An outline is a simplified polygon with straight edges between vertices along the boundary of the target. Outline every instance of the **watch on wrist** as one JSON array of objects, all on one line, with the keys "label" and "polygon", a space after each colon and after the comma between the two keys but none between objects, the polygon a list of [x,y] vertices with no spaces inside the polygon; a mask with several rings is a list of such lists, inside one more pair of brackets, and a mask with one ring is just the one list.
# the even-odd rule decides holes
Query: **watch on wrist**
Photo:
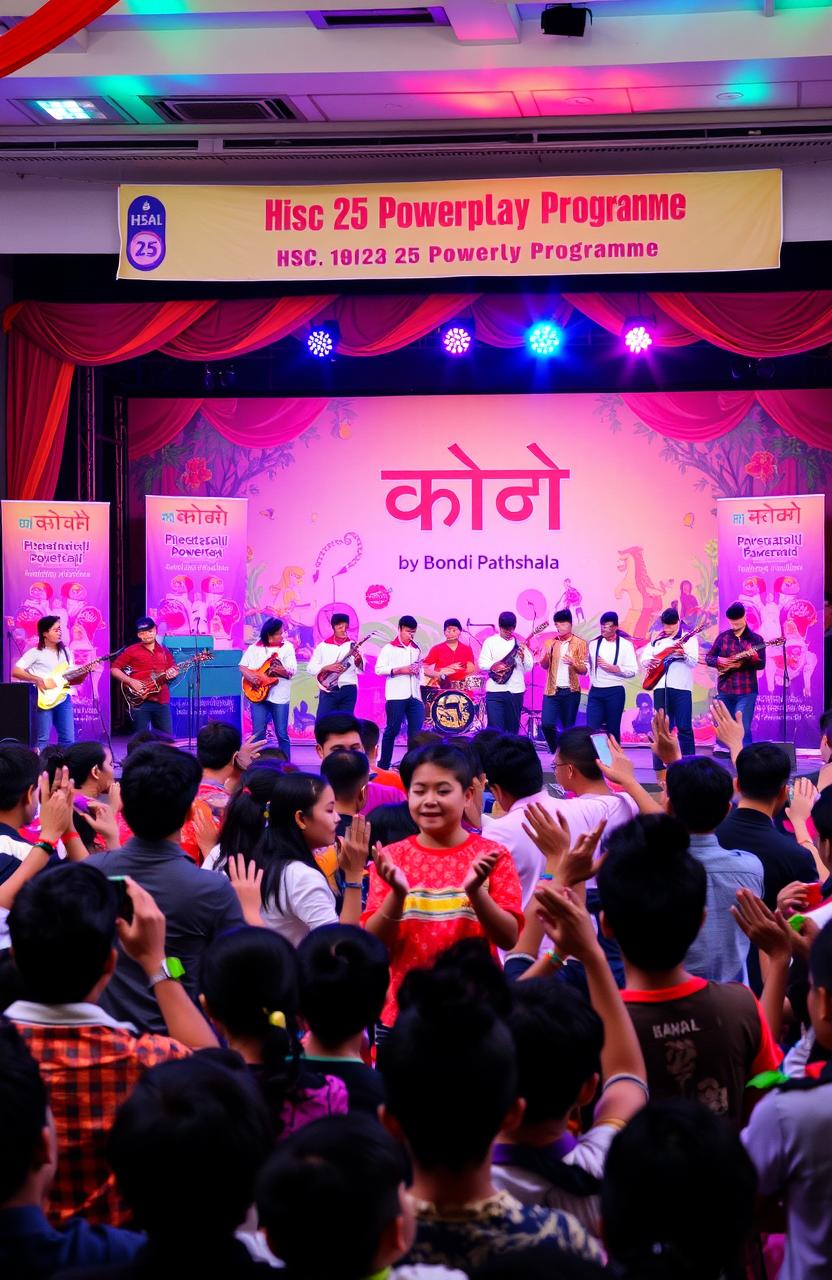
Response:
[{"label": "watch on wrist", "polygon": [[171,956],[164,958],[160,966],[148,979],[148,985],[151,990],[161,981],[170,980],[180,981],[186,972],[179,958]]}]

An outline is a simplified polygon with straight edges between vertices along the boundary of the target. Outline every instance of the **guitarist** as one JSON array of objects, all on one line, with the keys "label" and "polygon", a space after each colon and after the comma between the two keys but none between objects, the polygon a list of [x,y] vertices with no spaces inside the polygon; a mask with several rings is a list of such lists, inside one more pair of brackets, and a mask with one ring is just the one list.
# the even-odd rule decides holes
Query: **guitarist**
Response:
[{"label": "guitarist", "polygon": [[360,652],[350,659],[351,643],[348,635],[349,617],[346,613],[333,613],[331,618],[332,634],[316,646],[307,664],[307,673],[312,676],[340,672],[336,687],[328,693],[320,689],[316,720],[333,713],[353,714],[357,700],[358,684],[358,673],[364,671],[364,660]]},{"label": "guitarist", "polygon": [[[660,660],[656,655],[667,650],[669,641],[676,639],[679,652],[673,654],[653,691],[654,708],[666,710],[671,727],[677,730],[680,750],[685,757],[695,755],[695,745],[692,724],[692,698],[693,676],[699,657],[699,644],[696,635],[683,640],[679,612],[671,606],[661,613],[661,631],[641,651],[638,658],[647,671],[652,671]],[[664,764],[654,751],[653,764],[658,782],[664,781],[666,772]]]},{"label": "guitarist", "polygon": [[278,746],[285,756],[287,763],[290,758],[290,743],[288,733],[288,724],[291,680],[298,668],[294,647],[285,637],[283,620],[271,617],[264,622],[257,642],[249,646],[243,655],[239,665],[243,676],[256,686],[260,685],[264,678],[261,668],[272,659],[283,673],[271,685],[264,701],[250,703],[253,737],[258,740],[266,738],[268,725],[273,725]]},{"label": "guitarist", "polygon": [[[526,686],[524,674],[534,667],[534,659],[532,653],[515,634],[517,619],[513,612],[505,611],[498,616],[498,634],[490,636],[484,641],[479,657],[480,668],[490,674],[486,684],[486,706],[488,727],[500,729],[509,734],[518,734]],[[493,676],[505,674],[508,662],[514,665],[507,683],[501,685]]]},{"label": "guitarist", "polygon": [[[37,620],[38,645],[24,653],[12,669],[11,678],[35,684],[41,692],[47,689],[46,680],[51,677],[58,665],[72,661],[68,650],[63,643],[61,619],[56,615],[47,615]],[[59,745],[70,746],[75,740],[72,698],[78,686],[70,686],[69,696],[51,708],[36,708],[37,750],[42,751],[48,744],[53,725],[56,731]]]},{"label": "guitarist", "polygon": [[451,686],[459,684],[476,669],[473,652],[469,646],[460,642],[461,622],[455,618],[448,618],[443,625],[445,642],[434,645],[426,656],[423,672],[426,677],[437,681],[443,679]]},{"label": "guitarist", "polygon": [[753,741],[751,729],[758,690],[758,671],[765,666],[765,650],[763,637],[748,628],[745,607],[736,601],[727,607],[726,612],[729,627],[718,635],[705,659],[707,665],[717,669],[717,696],[726,706],[732,718],[740,711],[744,728],[743,746]]},{"label": "guitarist", "polygon": [[[145,616],[137,620],[136,627],[138,642],[128,647],[114,659],[111,665],[111,673],[118,682],[127,685],[139,694],[143,690],[144,682],[164,674],[169,680],[177,675],[176,662],[171,652],[157,640],[157,630],[155,622],[151,617]],[[170,704],[170,690],[167,683],[163,682],[158,692],[151,695],[140,705],[131,709],[131,716],[136,731],[142,731],[151,728],[172,735],[172,722]]]}]

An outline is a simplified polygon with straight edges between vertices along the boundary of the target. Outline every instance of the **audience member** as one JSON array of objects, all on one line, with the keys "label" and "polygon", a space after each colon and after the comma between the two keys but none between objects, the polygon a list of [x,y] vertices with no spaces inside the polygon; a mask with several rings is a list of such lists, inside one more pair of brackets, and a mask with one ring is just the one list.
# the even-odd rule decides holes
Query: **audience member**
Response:
[{"label": "audience member", "polygon": [[[333,753],[342,750],[365,751],[360,730],[360,722],[354,715],[345,713],[331,713],[316,720],[314,728],[317,754],[323,760]],[[375,807],[382,804],[394,804],[400,801],[400,788],[384,785],[377,779],[368,782],[365,800],[361,812],[365,814]]]},{"label": "audience member", "polygon": [[242,775],[239,788],[230,798],[224,814],[218,842],[206,856],[202,865],[205,870],[227,870],[229,860],[242,853],[247,862],[263,836],[267,824],[270,801],[276,778],[282,771],[273,760],[259,760]]},{"label": "audience member", "polygon": [[569,798],[558,805],[574,835],[592,830],[602,821],[606,822],[605,837],[609,836],[615,828],[629,821],[637,812],[637,806],[630,796],[622,792],[611,791],[598,764],[598,756],[589,731],[586,727],[575,727],[563,731],[560,735],[553,761],[555,780],[567,793]]},{"label": "audience member", "polygon": [[31,841],[20,834],[20,829],[31,824],[37,810],[39,771],[39,760],[37,754],[28,748],[14,744],[0,744],[0,884],[15,872],[32,847]]},{"label": "audience member", "polygon": [[[218,721],[209,721],[199,729],[196,739],[196,759],[203,771],[194,803],[194,810],[210,822],[215,832],[219,833],[222,818],[229,799],[229,787],[240,775],[235,761],[242,744],[240,729],[233,725]],[[179,843],[198,866],[202,863],[204,855],[200,847],[193,820],[189,818],[183,826]]]},{"label": "audience member", "polygon": [[377,806],[366,815],[371,829],[373,846],[379,845],[383,848],[417,834],[420,829],[411,817],[409,805],[406,799],[401,803]]},{"label": "audience member", "polygon": [[338,822],[335,835],[342,836],[349,830],[353,817],[362,812],[366,804],[369,779],[369,760],[362,750],[342,749],[329,754],[321,761],[321,776],[328,782],[334,793]]},{"label": "audience member", "polygon": [[378,724],[371,720],[362,718],[358,721],[363,750],[368,757],[370,768],[370,781],[405,792],[405,787],[398,772],[392,769],[383,770],[378,767],[378,755],[381,732]]}]

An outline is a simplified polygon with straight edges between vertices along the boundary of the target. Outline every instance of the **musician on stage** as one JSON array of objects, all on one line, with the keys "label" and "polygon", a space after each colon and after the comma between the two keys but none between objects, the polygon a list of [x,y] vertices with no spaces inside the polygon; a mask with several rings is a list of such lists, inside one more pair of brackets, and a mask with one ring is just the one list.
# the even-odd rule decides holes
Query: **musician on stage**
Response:
[{"label": "musician on stage", "polygon": [[553,620],[558,635],[546,644],[539,660],[542,668],[548,672],[542,706],[541,728],[550,751],[555,754],[560,730],[572,728],[576,722],[580,701],[579,676],[588,671],[588,646],[585,640],[575,635],[572,628],[573,617],[570,609],[564,608],[554,613]]},{"label": "musician on stage", "polygon": [[469,646],[460,642],[461,622],[455,618],[450,618],[445,621],[443,626],[445,642],[434,645],[425,658],[423,672],[426,677],[436,680],[443,680],[450,685],[459,685],[465,678],[476,670],[473,652]]},{"label": "musician on stage", "polygon": [[[526,686],[524,674],[534,666],[534,658],[528,647],[515,634],[517,619],[513,612],[505,611],[498,616],[498,634],[487,637],[478,656],[480,669],[490,674],[486,684],[486,706],[488,727],[501,729],[510,734],[517,734],[519,728]],[[508,681],[503,685],[493,677],[505,674],[510,665],[511,671]]]},{"label": "musician on stage", "polygon": [[[35,684],[39,691],[47,691],[46,680],[52,676],[59,664],[73,662],[63,642],[61,619],[56,615],[47,615],[37,620],[38,644],[21,655],[11,671],[11,679]],[[62,746],[71,745],[75,740],[72,699],[77,691],[77,686],[70,686],[67,697],[51,708],[38,707],[36,712],[37,750],[41,751],[48,745],[52,727],[56,729],[58,744]]]},{"label": "musician on stage", "polygon": [[591,684],[587,704],[587,727],[594,733],[603,730],[620,742],[621,723],[626,697],[624,682],[637,674],[638,666],[635,650],[631,640],[619,632],[619,620],[616,611],[607,611],[600,617],[600,635],[590,642],[588,652],[591,677]]},{"label": "musician on stage", "polygon": [[414,640],[418,624],[412,615],[404,615],[399,619],[397,638],[382,647],[377,658],[375,670],[376,674],[385,676],[386,721],[379,760],[379,769],[389,770],[395,741],[403,721],[407,721],[408,739],[421,730],[424,722],[424,706],[420,694],[419,674],[421,666],[421,650]]},{"label": "musician on stage", "polygon": [[[177,671],[175,659],[169,650],[157,640],[156,622],[147,615],[136,622],[138,642],[126,648],[111,663],[111,674],[119,683],[127,685],[137,693],[141,693],[144,686],[143,682],[163,675],[170,679],[175,678]],[[172,735],[172,724],[170,704],[170,691],[167,682],[163,681],[159,690],[146,698],[140,705],[131,708],[131,717],[136,731],[142,731],[150,727]]]},{"label": "musician on stage", "polygon": [[726,706],[732,717],[740,710],[744,728],[743,746],[753,741],[751,729],[758,690],[758,671],[765,666],[765,645],[763,637],[748,628],[745,607],[736,601],[727,607],[726,612],[729,627],[718,635],[705,659],[707,665],[718,669],[717,696]]},{"label": "musician on stage", "polygon": [[[679,746],[683,756],[695,755],[695,745],[692,724],[692,697],[693,675],[699,659],[699,645],[697,636],[689,636],[683,640],[679,612],[671,606],[663,611],[660,618],[661,629],[652,641],[641,650],[639,658],[642,665],[649,673],[661,665],[665,669],[653,691],[654,708],[666,710],[671,728],[677,729]],[[663,761],[653,752],[653,764],[658,782],[664,781],[666,771]],[[677,645],[664,660],[656,656],[668,650],[668,645],[674,639]]]},{"label": "musician on stage", "polygon": [[297,671],[297,661],[293,644],[285,638],[283,621],[278,618],[269,618],[263,625],[257,642],[247,647],[239,665],[243,676],[256,687],[260,687],[264,678],[261,670],[267,662],[275,659],[285,673],[272,684],[264,701],[250,703],[253,736],[258,740],[266,738],[268,725],[272,723],[279,748],[283,751],[288,762],[290,755],[290,742],[288,734],[288,726],[291,679]]},{"label": "musician on stage", "polygon": [[351,642],[348,635],[349,617],[346,613],[333,613],[331,618],[332,634],[316,646],[307,664],[307,674],[315,676],[340,672],[337,684],[330,693],[320,689],[316,720],[333,713],[353,714],[357,700],[358,686],[358,673],[364,671],[364,660],[360,651],[351,657]]}]

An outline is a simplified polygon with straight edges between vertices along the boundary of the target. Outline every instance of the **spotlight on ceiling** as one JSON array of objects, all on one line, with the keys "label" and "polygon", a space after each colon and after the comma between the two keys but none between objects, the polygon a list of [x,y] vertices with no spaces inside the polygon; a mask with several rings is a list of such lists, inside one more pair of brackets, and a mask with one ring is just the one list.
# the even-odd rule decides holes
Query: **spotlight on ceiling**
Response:
[{"label": "spotlight on ceiling", "polygon": [[470,321],[464,324],[457,321],[453,321],[441,329],[441,343],[446,354],[455,357],[465,356],[470,353],[473,343],[473,333]]},{"label": "spotlight on ceiling", "polygon": [[527,331],[526,338],[527,345],[531,353],[538,358],[549,358],[557,353],[561,344],[561,330],[551,321],[538,321]]},{"label": "spotlight on ceiling", "polygon": [[644,354],[653,343],[653,339],[648,321],[641,317],[635,317],[630,319],[625,323],[623,331],[623,341],[630,354],[635,356]]},{"label": "spotlight on ceiling", "polygon": [[571,37],[584,37],[587,17],[592,25],[592,11],[585,7],[575,7],[570,4],[546,5],[541,14],[541,28],[544,34]]},{"label": "spotlight on ceiling", "polygon": [[323,360],[333,355],[336,344],[336,334],[331,326],[326,327],[320,326],[310,330],[307,339],[307,350],[310,355]]}]

